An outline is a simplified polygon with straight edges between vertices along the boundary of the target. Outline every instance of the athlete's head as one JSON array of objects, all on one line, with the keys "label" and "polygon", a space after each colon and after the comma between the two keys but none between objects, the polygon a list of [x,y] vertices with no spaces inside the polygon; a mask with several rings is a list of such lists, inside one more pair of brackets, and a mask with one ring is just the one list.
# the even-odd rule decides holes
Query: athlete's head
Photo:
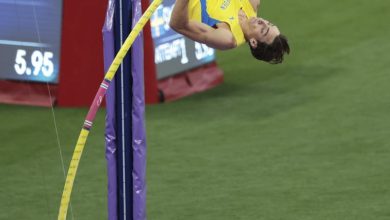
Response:
[{"label": "athlete's head", "polygon": [[290,50],[287,39],[284,35],[281,34],[277,26],[274,25],[270,22],[261,18],[253,17],[246,20],[249,28],[247,35],[249,45],[253,56],[257,59],[265,61],[273,64],[282,63],[284,54],[290,52]]}]

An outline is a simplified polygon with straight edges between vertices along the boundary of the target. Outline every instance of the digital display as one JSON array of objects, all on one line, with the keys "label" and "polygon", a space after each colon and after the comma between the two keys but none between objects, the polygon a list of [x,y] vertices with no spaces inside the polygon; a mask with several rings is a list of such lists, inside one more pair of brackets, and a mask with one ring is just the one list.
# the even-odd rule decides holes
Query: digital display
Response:
[{"label": "digital display", "polygon": [[175,32],[169,27],[169,23],[175,0],[164,0],[163,4],[161,4],[151,18],[151,30],[155,48],[154,55],[155,53],[155,61],[157,68],[157,78],[160,79],[176,74],[213,61],[215,58],[215,50],[205,45],[191,40]]},{"label": "digital display", "polygon": [[58,82],[61,28],[62,20],[62,0],[0,0],[0,79],[5,79],[42,82],[54,83]]}]

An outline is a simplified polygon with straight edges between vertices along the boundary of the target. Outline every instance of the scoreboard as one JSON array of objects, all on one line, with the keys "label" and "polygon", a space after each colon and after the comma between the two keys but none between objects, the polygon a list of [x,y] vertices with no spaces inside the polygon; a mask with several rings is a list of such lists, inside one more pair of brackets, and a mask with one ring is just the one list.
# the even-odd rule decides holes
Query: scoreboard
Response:
[{"label": "scoreboard", "polygon": [[191,40],[175,32],[169,27],[169,23],[175,0],[164,0],[162,4],[157,9],[151,18],[151,27],[152,37],[154,44],[154,51],[157,74],[157,78],[161,79],[202,65],[214,61],[215,57],[215,50],[205,45]]},{"label": "scoreboard", "polygon": [[[59,73],[62,21],[62,10],[63,0],[0,0],[0,80],[10,80],[29,81],[53,83],[58,83]],[[175,0],[164,0],[163,4],[161,4],[151,18],[151,29],[154,46],[154,60],[156,65],[157,75],[157,79],[162,79],[211,62],[215,61],[215,50],[205,45],[193,41],[171,30],[169,26],[169,21]]]},{"label": "scoreboard", "polygon": [[60,52],[62,13],[62,0],[0,0],[0,79],[30,81],[54,83],[58,83]]}]

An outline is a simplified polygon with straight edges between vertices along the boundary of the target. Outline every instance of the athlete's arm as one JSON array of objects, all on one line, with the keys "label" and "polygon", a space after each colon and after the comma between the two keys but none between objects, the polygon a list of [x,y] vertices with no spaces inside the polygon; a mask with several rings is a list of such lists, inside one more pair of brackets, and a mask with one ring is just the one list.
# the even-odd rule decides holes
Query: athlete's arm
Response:
[{"label": "athlete's arm", "polygon": [[193,40],[198,42],[203,43],[213,48],[222,50],[231,49],[236,47],[236,42],[232,33],[227,25],[218,25],[218,28],[215,29],[207,25],[197,21],[189,20],[188,15],[188,0],[177,0],[173,9],[170,21],[170,27],[177,32]]},{"label": "athlete's arm", "polygon": [[253,8],[256,13],[258,12],[260,6],[261,0],[249,0],[249,1],[251,4]]}]

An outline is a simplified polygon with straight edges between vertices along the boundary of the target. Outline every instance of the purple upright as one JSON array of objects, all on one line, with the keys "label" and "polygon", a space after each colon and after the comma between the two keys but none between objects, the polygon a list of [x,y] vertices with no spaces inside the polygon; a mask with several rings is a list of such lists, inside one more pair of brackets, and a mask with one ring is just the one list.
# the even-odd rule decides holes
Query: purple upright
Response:
[{"label": "purple upright", "polygon": [[[145,106],[144,87],[144,72],[143,59],[144,55],[143,50],[143,37],[142,31],[135,41],[132,46],[132,66],[133,88],[132,118],[133,138],[133,170],[132,174],[133,178],[133,220],[146,220],[146,185],[145,181],[146,173],[146,138],[144,122],[144,110]],[[133,28],[142,15],[141,0],[132,0],[132,5],[133,13],[132,11],[133,20],[132,22]]]},{"label": "purple upright", "polygon": [[[132,128],[133,166],[132,177],[133,179],[133,220],[146,220],[146,184],[145,180],[146,176],[146,138],[144,120],[145,103],[144,94],[144,78],[143,55],[143,36],[141,32],[133,44],[131,51],[132,55],[131,68],[133,80],[133,85],[132,89],[133,93],[132,114]],[[116,117],[115,112],[115,80],[112,81],[106,95],[106,130],[105,134],[106,146],[106,154],[108,178],[108,220],[118,220],[117,185],[117,161],[116,157],[117,149],[117,140],[115,128]],[[104,63],[106,72],[113,61],[115,55],[113,22],[114,23],[115,0],[108,0],[108,5],[105,23],[103,28],[104,58]],[[133,27],[142,15],[141,0],[132,0],[133,18]]]},{"label": "purple upright", "polygon": [[[117,169],[116,165],[117,163],[116,154],[117,150],[115,124],[115,80],[112,80],[108,89],[106,93],[106,129],[105,133],[106,149],[107,170],[108,184],[108,220],[118,220],[117,205]],[[114,23],[115,0],[108,0],[108,4],[107,8],[105,21],[102,32],[103,32],[104,65],[105,73],[107,71],[113,60],[115,55],[113,22]]]}]

